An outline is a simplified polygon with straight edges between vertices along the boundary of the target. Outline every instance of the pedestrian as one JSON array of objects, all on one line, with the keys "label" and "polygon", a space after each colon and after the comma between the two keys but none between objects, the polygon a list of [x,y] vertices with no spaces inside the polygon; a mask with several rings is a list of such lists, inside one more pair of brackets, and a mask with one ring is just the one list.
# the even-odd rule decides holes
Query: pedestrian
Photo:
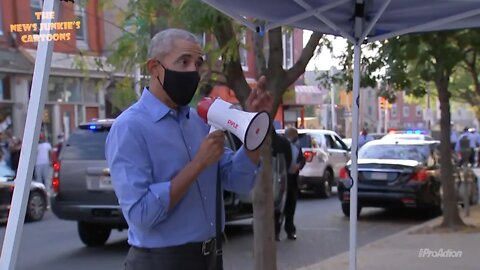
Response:
[{"label": "pedestrian", "polygon": [[472,133],[469,132],[469,128],[465,127],[463,132],[458,139],[458,140],[455,147],[455,151],[461,159],[460,166],[466,165],[473,166],[475,159],[475,152],[476,142],[474,137]]},{"label": "pedestrian", "polygon": [[47,141],[44,133],[40,133],[39,139],[35,169],[35,181],[42,183],[46,186],[48,185],[48,181],[50,173],[50,170],[52,162],[52,148],[51,144]]},{"label": "pedestrian", "polygon": [[450,142],[452,146],[452,150],[455,150],[455,146],[458,140],[458,135],[454,125],[452,121],[451,123],[451,129],[450,138]]},{"label": "pedestrian", "polygon": [[13,135],[10,146],[11,162],[11,167],[13,171],[17,172],[18,168],[21,150],[21,146],[22,142],[21,141],[18,137],[14,136]]},{"label": "pedestrian", "polygon": [[3,156],[3,160],[6,162],[7,166],[11,167],[11,161],[10,145],[10,141],[9,134],[6,129],[2,132],[0,132],[0,146]]},{"label": "pedestrian", "polygon": [[[291,166],[292,159],[292,155],[291,148],[289,140],[285,137],[279,135],[276,131],[272,131],[272,157],[274,157],[278,160],[283,158],[285,162],[285,169],[287,170],[287,174]],[[275,221],[275,240],[280,242],[280,233],[282,224],[284,220],[284,209],[283,208],[279,209],[275,209],[274,217]],[[288,185],[288,177],[287,181],[286,185]]]},{"label": "pedestrian", "polygon": [[53,156],[54,160],[53,161],[54,163],[59,161],[60,152],[61,152],[63,146],[64,140],[64,134],[62,133],[57,136],[57,142],[54,147],[53,150]]},{"label": "pedestrian", "polygon": [[[119,116],[111,128],[106,143],[106,155],[115,192],[128,225],[128,242],[131,246],[125,260],[125,270],[176,269],[208,270],[213,269],[221,270],[221,263],[217,268],[216,259],[221,257],[221,250],[216,250],[216,181],[218,177],[224,189],[240,193],[248,193],[253,187],[260,167],[259,150],[250,151],[242,147],[235,153],[224,147],[224,133],[219,130],[209,134],[209,128],[193,109],[188,106],[194,95],[200,79],[199,71],[203,62],[203,54],[195,35],[180,29],[167,29],[158,33],[153,37],[149,46],[147,68],[150,77],[149,86],[145,88],[139,100]],[[273,97],[265,90],[266,78],[260,77],[257,88],[252,91],[246,102],[246,111],[271,111]],[[224,223],[223,218],[221,224],[219,229],[223,229]]]},{"label": "pedestrian", "polygon": [[290,168],[288,172],[287,181],[287,195],[284,212],[285,216],[285,229],[287,236],[288,240],[296,240],[297,237],[296,232],[296,227],[294,224],[294,218],[299,190],[298,183],[298,178],[300,170],[304,167],[305,163],[305,159],[302,152],[298,139],[298,132],[296,128],[291,127],[285,130],[285,134],[290,143],[291,152],[292,160]]},{"label": "pedestrian", "polygon": [[368,134],[368,132],[367,128],[364,128],[362,131],[362,132],[358,139],[358,148],[360,148],[365,144],[370,141],[374,140],[372,136]]}]

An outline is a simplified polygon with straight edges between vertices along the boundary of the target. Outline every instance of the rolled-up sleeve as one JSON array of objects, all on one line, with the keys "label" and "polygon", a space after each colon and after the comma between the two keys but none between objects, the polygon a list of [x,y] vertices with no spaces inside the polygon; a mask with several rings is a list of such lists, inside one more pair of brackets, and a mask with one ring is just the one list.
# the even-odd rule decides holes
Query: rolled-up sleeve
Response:
[{"label": "rolled-up sleeve", "polygon": [[148,156],[147,145],[139,128],[134,126],[134,123],[117,121],[112,128],[107,138],[105,152],[111,175],[114,188],[124,215],[129,224],[141,228],[150,228],[154,226],[165,219],[167,215],[170,201],[170,181],[156,182],[153,181],[152,165]]},{"label": "rolled-up sleeve", "polygon": [[255,164],[248,156],[243,146],[236,153],[226,147],[225,153],[219,164],[221,173],[222,181],[224,189],[238,193],[245,194],[251,191],[255,184],[255,181],[261,167],[261,164]]}]

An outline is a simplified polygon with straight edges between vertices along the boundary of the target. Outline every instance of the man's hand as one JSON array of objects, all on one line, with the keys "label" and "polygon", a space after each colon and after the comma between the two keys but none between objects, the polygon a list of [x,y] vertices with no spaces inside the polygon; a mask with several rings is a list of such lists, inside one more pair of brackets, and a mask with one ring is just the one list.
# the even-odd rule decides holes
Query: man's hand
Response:
[{"label": "man's hand", "polygon": [[251,112],[255,112],[266,111],[270,113],[272,109],[273,105],[273,98],[270,92],[266,90],[266,76],[261,76],[257,84],[256,88],[252,90],[249,96],[246,101],[246,111]]},{"label": "man's hand", "polygon": [[220,130],[211,133],[205,138],[200,147],[194,159],[194,160],[200,164],[203,169],[218,161],[222,157],[224,153],[224,143],[225,141],[224,132]]}]

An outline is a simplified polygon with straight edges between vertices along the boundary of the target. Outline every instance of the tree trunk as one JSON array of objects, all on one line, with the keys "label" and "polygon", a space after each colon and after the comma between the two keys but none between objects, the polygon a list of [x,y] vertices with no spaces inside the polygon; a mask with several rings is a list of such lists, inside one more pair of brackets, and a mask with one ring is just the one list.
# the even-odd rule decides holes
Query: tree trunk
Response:
[{"label": "tree trunk", "polygon": [[268,136],[261,150],[262,162],[262,170],[258,178],[254,189],[253,204],[254,211],[253,212],[254,245],[255,263],[255,270],[274,270],[277,268],[276,263],[276,246],[274,238],[274,200],[272,184],[273,179],[272,172],[271,137],[272,136]]},{"label": "tree trunk", "polygon": [[443,220],[441,227],[453,228],[465,225],[459,215],[458,206],[456,195],[456,191],[453,174],[453,166],[451,158],[452,152],[450,141],[451,126],[450,109],[449,98],[450,100],[450,94],[448,90],[448,78],[437,82],[436,83],[439,96],[441,115],[440,125],[441,129],[441,139],[440,150],[441,162],[440,171],[443,194]]}]

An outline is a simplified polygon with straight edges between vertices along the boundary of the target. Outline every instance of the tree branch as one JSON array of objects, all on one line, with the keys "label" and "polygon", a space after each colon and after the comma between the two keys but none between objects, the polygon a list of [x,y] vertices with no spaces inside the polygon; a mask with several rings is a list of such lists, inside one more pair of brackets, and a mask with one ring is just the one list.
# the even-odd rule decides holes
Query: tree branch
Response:
[{"label": "tree branch", "polygon": [[295,82],[300,75],[304,73],[307,65],[310,60],[313,56],[321,38],[322,38],[323,34],[317,32],[313,32],[309,40],[304,48],[300,57],[294,65],[290,69],[286,71],[286,81],[287,87]]},{"label": "tree branch", "polygon": [[[227,83],[230,88],[234,90],[236,96],[243,108],[250,91],[250,87],[247,82],[244,75],[240,60],[240,57],[228,57],[228,50],[225,50],[222,54],[224,61],[224,70],[226,75]],[[218,22],[214,26],[214,31],[215,37],[218,43],[221,48],[225,48],[229,46],[229,43],[233,40],[237,41],[236,48],[239,51],[239,46],[234,29],[232,21],[222,16],[218,18]]]}]

